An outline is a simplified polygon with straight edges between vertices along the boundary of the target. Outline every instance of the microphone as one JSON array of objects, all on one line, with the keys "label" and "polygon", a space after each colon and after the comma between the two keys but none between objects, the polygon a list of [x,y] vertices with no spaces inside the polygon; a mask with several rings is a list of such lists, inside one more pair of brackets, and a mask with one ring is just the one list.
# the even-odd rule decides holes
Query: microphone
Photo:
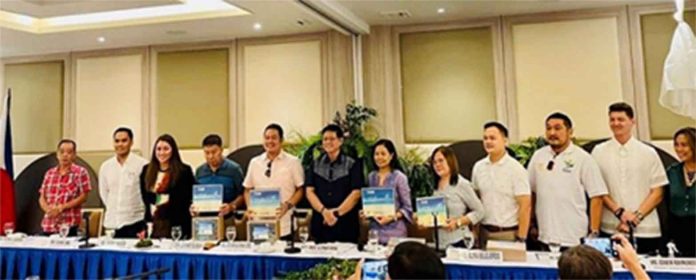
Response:
[{"label": "microphone", "polygon": [[294,227],[295,221],[295,213],[294,208],[291,213],[291,232],[290,236],[291,236],[289,243],[289,247],[284,250],[285,253],[289,254],[293,254],[300,253],[302,249],[295,247],[294,241],[295,235],[295,225]]},{"label": "microphone", "polygon": [[81,249],[85,249],[90,248],[97,246],[95,245],[97,244],[89,243],[89,232],[90,226],[89,222],[90,220],[91,212],[86,212],[82,214],[83,221],[84,220],[85,221],[85,225],[84,236],[80,241],[84,240],[84,244],[79,245],[80,250]]}]

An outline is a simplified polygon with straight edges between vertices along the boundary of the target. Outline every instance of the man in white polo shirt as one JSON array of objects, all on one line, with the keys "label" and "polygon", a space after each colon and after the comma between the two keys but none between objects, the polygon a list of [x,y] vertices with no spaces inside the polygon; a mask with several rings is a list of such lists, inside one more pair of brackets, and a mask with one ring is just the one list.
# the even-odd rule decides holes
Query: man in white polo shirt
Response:
[{"label": "man in white polo shirt", "polygon": [[479,194],[485,209],[485,216],[482,222],[480,242],[485,249],[487,240],[525,241],[528,233],[531,211],[531,193],[527,172],[522,165],[509,155],[506,150],[508,131],[505,126],[497,122],[488,122],[484,126],[483,144],[488,156],[480,160],[474,165],[472,175],[472,186]]},{"label": "man in white polo shirt", "polygon": [[147,164],[147,160],[131,152],[131,148],[133,144],[133,133],[131,129],[124,127],[118,127],[113,134],[113,141],[115,156],[105,161],[101,166],[99,173],[99,193],[106,209],[104,224],[105,229],[115,230],[115,237],[122,238],[135,238],[139,232],[146,228],[144,220],[144,206],[140,192],[140,176],[143,166]]},{"label": "man in white polo shirt", "polygon": [[634,112],[631,106],[623,102],[612,104],[609,108],[609,125],[613,135],[611,139],[596,146],[593,151],[592,155],[600,167],[603,177],[608,187],[609,195],[604,198],[604,208],[601,228],[603,235],[610,235],[619,232],[628,232],[629,225],[636,226],[634,234],[637,240],[637,251],[642,254],[647,253],[652,253],[659,249],[661,230],[658,215],[654,209],[662,201],[663,193],[663,186],[667,185],[668,181],[665,170],[657,153],[653,148],[633,138],[632,129],[635,123],[634,118]]},{"label": "man in white polo shirt", "polygon": [[298,158],[287,153],[282,149],[282,143],[284,139],[282,127],[277,124],[270,124],[265,129],[263,134],[264,140],[264,153],[255,157],[250,161],[246,177],[243,183],[245,190],[244,198],[248,207],[250,204],[250,193],[253,188],[279,188],[281,204],[279,208],[277,217],[280,221],[280,239],[288,241],[292,238],[291,234],[291,214],[294,210],[294,207],[299,203],[303,196],[304,172],[300,161]]},{"label": "man in white polo shirt", "polygon": [[[572,143],[571,139],[573,131],[571,119],[564,114],[556,112],[548,116],[546,120],[546,140],[549,145],[536,151],[529,162],[528,170],[532,192],[535,194],[535,207],[539,233],[539,239],[547,245],[552,244],[558,244],[565,248],[580,244],[580,239],[590,234],[598,235],[601,220],[602,198],[607,194],[607,190],[597,165],[589,154]],[[590,205],[590,218],[588,223],[586,194],[591,198]]]}]

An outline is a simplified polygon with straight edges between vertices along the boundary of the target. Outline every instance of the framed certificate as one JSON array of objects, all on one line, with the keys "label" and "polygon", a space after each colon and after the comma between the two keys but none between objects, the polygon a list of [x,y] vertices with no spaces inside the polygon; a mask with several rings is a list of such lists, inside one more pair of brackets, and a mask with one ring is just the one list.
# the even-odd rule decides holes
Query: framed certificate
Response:
[{"label": "framed certificate", "polygon": [[430,197],[424,197],[416,199],[416,212],[418,223],[423,226],[430,227],[434,227],[434,217],[437,218],[438,225],[444,225],[448,217],[447,210],[445,202],[444,197],[440,196],[432,196]]},{"label": "framed certificate", "polygon": [[218,234],[218,217],[194,217],[192,220],[192,230],[193,240],[200,241],[218,241],[217,233]]},{"label": "framed certificate", "polygon": [[193,204],[198,212],[203,213],[218,212],[220,207],[223,202],[223,185],[219,184],[198,184],[193,186]]},{"label": "framed certificate", "polygon": [[278,223],[274,221],[250,221],[247,225],[247,240],[254,243],[260,243],[274,239],[278,239]]},{"label": "framed certificate", "polygon": [[369,217],[380,216],[391,216],[395,214],[395,195],[394,188],[384,187],[371,187],[361,189],[361,196],[364,214]]},{"label": "framed certificate", "polygon": [[254,212],[256,217],[265,218],[274,218],[276,215],[276,209],[280,207],[280,193],[279,189],[255,189],[250,192],[250,209]]}]

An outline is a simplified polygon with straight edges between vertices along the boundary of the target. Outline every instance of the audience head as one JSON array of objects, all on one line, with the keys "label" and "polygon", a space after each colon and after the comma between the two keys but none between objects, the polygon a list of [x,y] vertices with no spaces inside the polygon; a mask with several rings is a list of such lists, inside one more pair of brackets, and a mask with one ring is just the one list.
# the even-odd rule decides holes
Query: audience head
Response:
[{"label": "audience head", "polygon": [[558,261],[558,271],[560,279],[612,279],[612,266],[608,258],[599,251],[587,245],[578,245],[567,250],[563,253]]},{"label": "audience head", "polygon": [[677,155],[680,161],[685,162],[692,162],[696,161],[696,127],[686,127],[681,129],[680,129],[674,134],[673,141],[674,148]]},{"label": "audience head", "polygon": [[572,138],[573,131],[572,122],[570,118],[566,115],[562,113],[558,112],[554,112],[546,118],[546,130],[545,134],[546,140],[553,149],[557,150],[567,146]]},{"label": "audience head", "polygon": [[112,133],[113,140],[114,150],[117,156],[124,157],[128,156],[131,150],[133,143],[133,133],[131,129],[126,127],[119,127]]},{"label": "audience head", "polygon": [[324,150],[327,154],[333,154],[339,152],[343,141],[344,135],[343,131],[339,125],[333,124],[329,124],[323,128],[321,132],[322,138],[322,146]]},{"label": "audience head", "polygon": [[202,142],[202,146],[206,162],[210,167],[216,168],[220,166],[224,160],[222,155],[223,151],[222,147],[223,143],[222,139],[219,135],[215,134],[210,134],[205,137]]},{"label": "audience head", "polygon": [[628,104],[624,102],[619,102],[609,105],[609,124],[612,131],[615,137],[621,137],[630,136],[632,128],[635,123],[634,118],[634,112],[632,107]]},{"label": "audience head", "polygon": [[372,152],[372,156],[377,170],[387,167],[391,169],[391,171],[398,170],[402,170],[398,157],[397,152],[395,146],[391,140],[385,139],[379,139],[373,146]]},{"label": "audience head", "polygon": [[387,265],[388,275],[390,279],[445,279],[445,266],[434,250],[423,244],[417,242],[410,241],[401,243],[395,247],[393,253],[389,256]]},{"label": "audience head", "polygon": [[459,171],[458,161],[457,160],[453,150],[450,147],[440,146],[434,150],[430,158],[430,162],[436,187],[442,177],[449,177],[450,185],[455,185],[458,183]]},{"label": "audience head", "polygon": [[67,167],[74,163],[76,156],[76,150],[77,146],[75,141],[70,139],[63,139],[58,142],[56,156],[58,160],[59,166]]},{"label": "audience head", "polygon": [[508,129],[502,124],[498,122],[493,121],[485,124],[484,129],[483,142],[484,148],[489,155],[492,154],[499,155],[506,152],[507,139],[508,135]]},{"label": "audience head", "polygon": [[284,132],[281,126],[275,123],[271,123],[264,130],[263,136],[264,138],[264,143],[263,145],[266,152],[270,154],[277,155],[282,149],[282,144],[284,140]]}]

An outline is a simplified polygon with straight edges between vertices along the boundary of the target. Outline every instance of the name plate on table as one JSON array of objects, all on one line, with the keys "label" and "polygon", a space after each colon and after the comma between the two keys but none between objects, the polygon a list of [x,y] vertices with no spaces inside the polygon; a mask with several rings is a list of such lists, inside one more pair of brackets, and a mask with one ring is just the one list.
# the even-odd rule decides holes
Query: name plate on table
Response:
[{"label": "name plate on table", "polygon": [[347,252],[353,249],[357,249],[356,244],[346,243],[333,243],[313,244],[309,243],[302,246],[304,252],[316,254],[331,255],[342,254]]},{"label": "name plate on table", "polygon": [[237,251],[252,251],[254,248],[254,244],[249,242],[227,242],[223,247],[224,250]]},{"label": "name plate on table", "polygon": [[503,253],[500,251],[490,251],[474,250],[470,250],[459,248],[455,248],[451,247],[446,250],[446,255],[448,259],[457,260],[461,260],[482,262],[495,263],[499,263],[503,262]]},{"label": "name plate on table", "polygon": [[250,207],[252,211],[254,211],[255,216],[260,218],[269,217],[276,217],[276,209],[279,208],[281,203],[280,198],[280,193],[279,189],[257,189],[250,192]]},{"label": "name plate on table", "polygon": [[696,258],[652,258],[645,261],[646,267],[648,269],[673,270],[690,271],[696,271]]},{"label": "name plate on table", "polygon": [[395,196],[393,188],[379,187],[371,187],[361,189],[361,196],[364,214],[368,217],[383,216],[391,216],[395,214]]},{"label": "name plate on table", "polygon": [[197,211],[203,213],[218,212],[220,207],[223,203],[223,185],[219,184],[198,184],[193,186],[193,204]]},{"label": "name plate on table", "polygon": [[199,250],[203,249],[204,245],[205,242],[197,241],[186,241],[184,242],[178,243],[178,244],[174,246],[178,249],[189,250]]},{"label": "name plate on table", "polygon": [[67,247],[71,247],[73,246],[73,242],[72,240],[62,239],[51,239],[49,243],[50,246]]},{"label": "name plate on table", "polygon": [[417,221],[421,226],[430,227],[434,227],[434,218],[436,218],[439,226],[445,224],[448,216],[445,202],[444,197],[440,196],[433,196],[429,197],[416,198],[416,209]]},{"label": "name plate on table", "polygon": [[115,247],[124,248],[128,246],[126,240],[114,239],[104,239],[100,241],[100,245],[102,246],[106,246]]}]

